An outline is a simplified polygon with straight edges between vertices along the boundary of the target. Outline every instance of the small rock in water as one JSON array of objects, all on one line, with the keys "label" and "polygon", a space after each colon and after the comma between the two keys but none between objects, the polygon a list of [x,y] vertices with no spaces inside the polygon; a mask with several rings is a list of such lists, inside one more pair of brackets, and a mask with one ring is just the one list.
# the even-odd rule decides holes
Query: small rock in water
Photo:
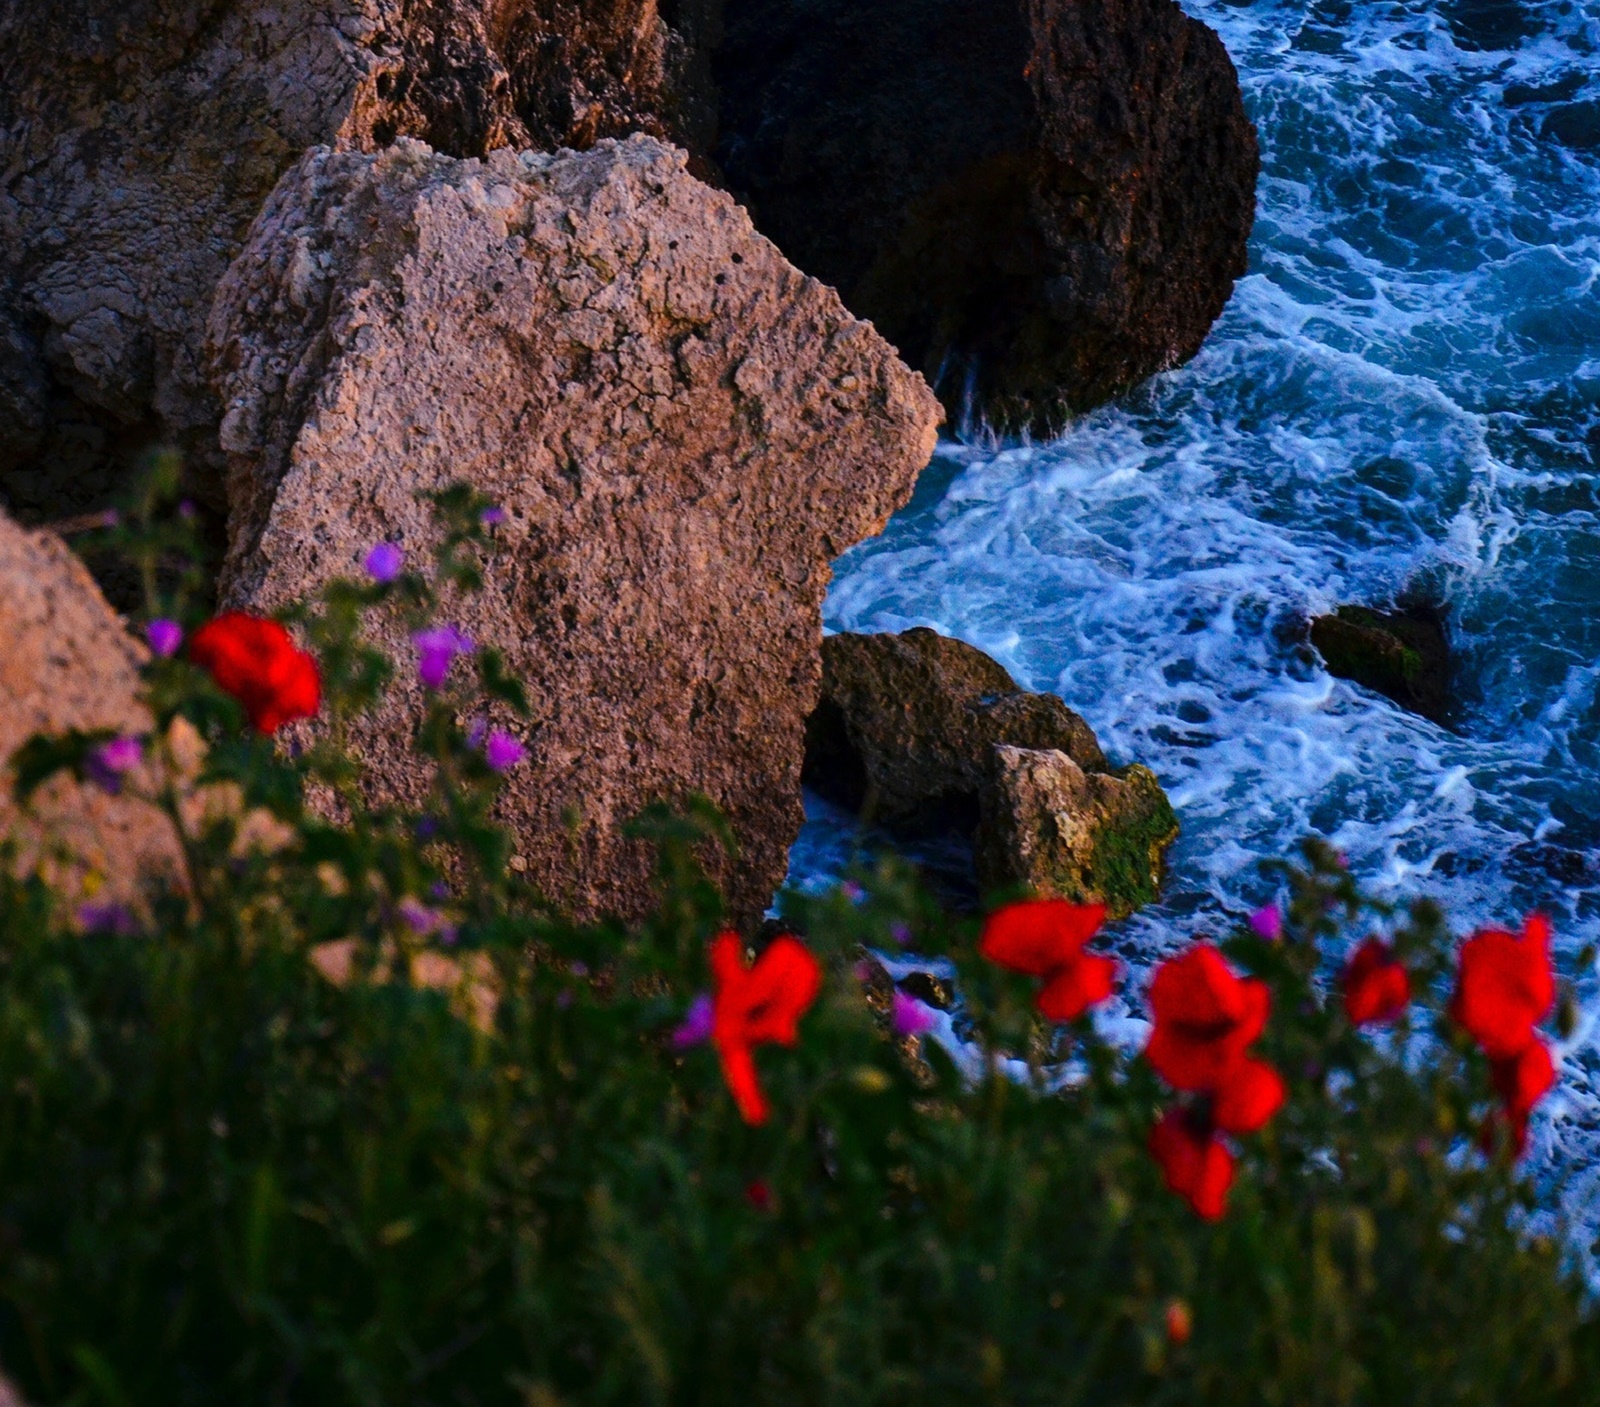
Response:
[{"label": "small rock in water", "polygon": [[1314,618],[1310,624],[1310,641],[1321,655],[1330,673],[1381,693],[1403,707],[1446,727],[1452,715],[1451,660],[1442,613],[1433,607],[1418,605],[1387,612],[1359,606],[1340,606],[1334,614]]}]

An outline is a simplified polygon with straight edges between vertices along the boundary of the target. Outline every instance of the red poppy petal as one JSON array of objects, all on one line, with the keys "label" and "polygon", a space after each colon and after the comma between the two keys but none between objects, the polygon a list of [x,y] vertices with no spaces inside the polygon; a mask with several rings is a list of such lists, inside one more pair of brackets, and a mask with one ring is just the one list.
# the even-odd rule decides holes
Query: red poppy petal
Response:
[{"label": "red poppy petal", "polygon": [[1347,963],[1342,976],[1343,1000],[1347,1015],[1354,1026],[1392,1021],[1402,1013],[1410,1000],[1410,979],[1407,969],[1395,959],[1389,946],[1376,938],[1368,938]]},{"label": "red poppy petal", "polygon": [[1162,1169],[1165,1182],[1169,1189],[1186,1200],[1204,1220],[1217,1220],[1222,1216],[1234,1173],[1233,1157],[1224,1144],[1210,1133],[1198,1130],[1184,1112],[1174,1109],[1167,1112],[1152,1130],[1148,1142],[1148,1149]]},{"label": "red poppy petal", "polygon": [[1536,1038],[1518,1055],[1507,1060],[1492,1062],[1491,1069],[1493,1082],[1513,1120],[1526,1118],[1556,1082],[1554,1064],[1548,1048],[1543,1041]]},{"label": "red poppy petal", "polygon": [[1078,954],[1103,923],[1106,911],[1103,904],[1079,905],[1060,900],[1034,900],[1005,905],[987,918],[979,945],[979,954],[1000,966],[1029,976],[1044,976]]},{"label": "red poppy petal", "polygon": [[757,1126],[766,1123],[770,1110],[757,1078],[752,1051],[743,1044],[727,1044],[719,1042],[717,1046],[725,1080],[741,1116],[747,1124]]},{"label": "red poppy petal", "polygon": [[821,988],[821,968],[813,954],[795,938],[785,935],[777,938],[763,951],[750,971],[745,986],[744,1030],[746,1039],[752,1043],[770,1041],[792,1046],[798,1038],[798,1020],[815,1000]]},{"label": "red poppy petal", "polygon": [[1272,1066],[1254,1059],[1242,1059],[1215,1090],[1211,1114],[1217,1127],[1231,1133],[1246,1134],[1258,1131],[1278,1112],[1286,1099],[1286,1088],[1280,1075]]},{"label": "red poppy petal", "polygon": [[1051,1021],[1066,1022],[1075,1020],[1095,1004],[1105,1000],[1111,995],[1120,967],[1116,959],[1096,954],[1082,954],[1052,973],[1035,1001],[1038,1011]]}]

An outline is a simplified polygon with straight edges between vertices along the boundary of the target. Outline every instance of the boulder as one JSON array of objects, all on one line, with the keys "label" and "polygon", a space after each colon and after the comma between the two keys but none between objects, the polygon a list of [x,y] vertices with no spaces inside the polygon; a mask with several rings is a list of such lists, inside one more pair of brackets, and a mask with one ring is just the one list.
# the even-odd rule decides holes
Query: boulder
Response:
[{"label": "boulder", "polygon": [[280,0],[269,6],[250,0],[16,0],[0,7],[0,502],[32,517],[58,517],[105,505],[137,452],[159,439],[186,449],[197,496],[223,505],[213,438],[218,409],[203,368],[204,327],[214,290],[275,181],[313,143],[372,149],[409,134],[459,155],[478,155],[505,144],[559,146],[631,131],[702,127],[708,100],[690,94],[692,47],[665,24],[652,0]]},{"label": "boulder", "polygon": [[1118,917],[1157,897],[1164,851],[1177,834],[1177,820],[1155,776],[1142,766],[1112,770],[1090,728],[1055,695],[1022,691],[1004,668],[978,649],[924,627],[897,634],[835,634],[823,641],[823,694],[807,725],[806,783],[820,794],[904,835],[954,831],[971,835],[978,884],[988,891],[1023,890],[1086,902],[1102,899]]},{"label": "boulder", "polygon": [[1258,165],[1257,143],[1229,56],[1216,34],[1168,0],[728,0],[715,70],[721,96],[718,161],[759,224],[800,267],[831,284],[936,385],[954,419],[970,411],[1003,428],[1046,428],[1194,355],[1245,269]]},{"label": "boulder", "polygon": [[0,637],[7,646],[0,654],[0,837],[15,841],[20,872],[42,872],[71,902],[90,898],[105,903],[135,903],[146,879],[177,876],[180,863],[175,834],[162,812],[130,795],[113,795],[61,773],[35,792],[25,810],[15,802],[10,762],[19,747],[37,733],[108,730],[121,734],[147,733],[152,721],[137,696],[143,651],[108,605],[79,559],[54,534],[26,531],[0,514]]},{"label": "boulder", "polygon": [[989,773],[980,796],[980,819],[974,842],[976,873],[986,891],[1014,890],[1079,902],[1105,902],[1112,917],[1123,917],[1159,896],[1165,850],[1177,836],[1178,821],[1155,775],[1137,763],[1115,774],[1088,772],[1064,752],[1000,745],[991,750]]},{"label": "boulder", "polygon": [[976,822],[978,797],[989,771],[991,749],[998,743],[1063,751],[1090,771],[1104,771],[1107,764],[1090,727],[1055,695],[1023,692],[1002,665],[971,645],[920,626],[899,634],[832,634],[823,641],[823,693],[807,724],[805,782],[821,795],[886,825],[915,831]]},{"label": "boulder", "polygon": [[[465,478],[506,510],[482,592],[454,604],[451,622],[475,640],[502,647],[533,701],[529,762],[512,774],[501,806],[526,874],[576,913],[637,915],[649,906],[649,851],[619,830],[646,803],[703,791],[728,815],[742,853],[718,868],[736,915],[753,917],[768,905],[799,827],[803,725],[820,687],[820,609],[834,556],[883,526],[932,454],[940,408],[925,384],[826,287],[792,269],[731,199],[686,174],[684,153],[638,136],[578,154],[493,153],[483,161],[450,159],[407,139],[376,155],[314,149],[282,179],[220,288],[210,328],[229,464],[229,545],[221,590],[227,604],[267,610],[359,566],[373,542],[398,540],[418,564],[429,554],[430,518],[419,494]],[[355,737],[375,795],[417,801],[426,778],[406,746],[421,700],[410,643],[392,621],[378,635],[400,664],[400,685]]]},{"label": "boulder", "polygon": [[1332,675],[1356,682],[1445,727],[1449,725],[1453,710],[1451,683],[1452,661],[1442,615],[1436,608],[1418,604],[1387,612],[1350,604],[1310,621],[1309,637]]}]

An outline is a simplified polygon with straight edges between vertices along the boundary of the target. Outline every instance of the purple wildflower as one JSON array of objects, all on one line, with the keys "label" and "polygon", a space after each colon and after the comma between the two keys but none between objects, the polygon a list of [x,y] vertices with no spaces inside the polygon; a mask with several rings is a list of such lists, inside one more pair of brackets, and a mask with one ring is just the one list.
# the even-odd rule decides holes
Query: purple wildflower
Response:
[{"label": "purple wildflower", "polygon": [[921,1036],[934,1029],[937,1019],[933,1010],[921,1001],[897,989],[893,996],[891,1010],[891,1022],[894,1032],[900,1036]]},{"label": "purple wildflower", "polygon": [[143,745],[136,737],[120,737],[101,744],[91,750],[84,761],[84,776],[91,782],[110,795],[119,795],[126,776],[140,766],[143,760]]},{"label": "purple wildflower", "polygon": [[484,746],[484,756],[489,767],[499,774],[515,767],[526,759],[526,750],[522,743],[509,733],[496,729],[489,733]]},{"label": "purple wildflower", "polygon": [[889,935],[894,942],[901,946],[907,946],[912,940],[913,934],[909,925],[902,921],[896,920],[889,927]]},{"label": "purple wildflower", "polygon": [[439,821],[435,817],[428,815],[423,815],[415,822],[415,833],[418,839],[425,841],[432,839],[437,835],[440,829]]},{"label": "purple wildflower", "polygon": [[1254,932],[1267,941],[1278,941],[1283,935],[1283,917],[1280,908],[1275,904],[1270,904],[1252,913],[1247,921]]},{"label": "purple wildflower", "polygon": [[408,896],[401,899],[396,907],[396,912],[409,928],[420,935],[426,935],[435,931],[442,921],[441,915],[415,899]]},{"label": "purple wildflower", "polygon": [[145,632],[147,641],[153,653],[160,658],[171,658],[181,646],[184,632],[180,624],[174,620],[161,618],[150,621],[146,626]]},{"label": "purple wildflower", "polygon": [[860,884],[852,880],[847,880],[841,884],[840,890],[850,902],[858,904],[866,897],[866,892]]},{"label": "purple wildflower", "polygon": [[190,499],[184,498],[177,506],[177,511],[180,517],[186,521],[193,520],[197,514],[196,504]]},{"label": "purple wildflower", "polygon": [[119,510],[113,508],[105,510],[98,515],[100,526],[109,529],[118,527],[123,519]]},{"label": "purple wildflower", "polygon": [[671,1033],[670,1044],[675,1051],[683,1051],[706,1041],[711,1037],[714,1018],[714,1009],[711,997],[702,992],[693,999],[681,1024]]},{"label": "purple wildflower", "polygon": [[482,743],[487,731],[487,720],[478,715],[470,724],[466,736],[466,741],[471,748],[478,748]]},{"label": "purple wildflower", "polygon": [[507,519],[507,515],[504,509],[496,504],[484,509],[480,515],[480,522],[485,528],[497,526],[504,523]]},{"label": "purple wildflower", "polygon": [[443,880],[437,880],[430,887],[430,897],[437,901],[443,901],[449,898],[450,892],[448,884]]},{"label": "purple wildflower", "polygon": [[85,932],[123,937],[131,936],[137,932],[137,923],[131,911],[124,905],[116,903],[85,903],[78,908],[76,917],[79,925]]},{"label": "purple wildflower", "polygon": [[418,675],[428,689],[437,689],[442,686],[456,655],[472,651],[474,646],[470,638],[452,626],[445,625],[414,633],[412,638],[419,651]]},{"label": "purple wildflower", "polygon": [[365,570],[379,584],[388,584],[397,579],[403,570],[405,553],[398,544],[391,542],[380,542],[371,548],[364,561]]}]

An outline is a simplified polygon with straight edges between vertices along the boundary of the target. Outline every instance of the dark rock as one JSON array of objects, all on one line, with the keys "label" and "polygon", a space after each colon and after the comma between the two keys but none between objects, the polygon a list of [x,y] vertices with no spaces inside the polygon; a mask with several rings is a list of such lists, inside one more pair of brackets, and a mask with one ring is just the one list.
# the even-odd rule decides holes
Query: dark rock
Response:
[{"label": "dark rock", "polygon": [[729,0],[715,71],[722,98],[718,161],[760,225],[800,267],[830,283],[933,381],[954,416],[963,413],[968,391],[991,424],[1049,426],[1195,354],[1245,268],[1258,164],[1257,144],[1230,59],[1215,33],[1163,0]]},{"label": "dark rock", "polygon": [[971,645],[921,627],[899,634],[836,634],[823,639],[823,694],[807,726],[805,782],[823,796],[886,825],[920,832],[976,823],[978,795],[986,779],[991,747],[998,743],[1063,750],[1089,770],[1101,771],[1107,765],[1090,727],[1055,695],[1024,693],[1001,665]]},{"label": "dark rock", "polygon": [[804,781],[819,793],[906,837],[953,831],[974,837],[972,859],[979,884],[989,890],[1023,890],[1081,901],[1103,900],[1119,916],[1156,897],[1164,851],[1177,833],[1177,821],[1154,775],[1140,765],[1113,772],[1087,724],[1054,695],[1022,691],[999,663],[967,644],[919,627],[899,635],[833,635],[823,642],[823,697],[808,723]]},{"label": "dark rock", "polygon": [[1451,657],[1442,614],[1435,608],[1415,604],[1396,611],[1381,611],[1359,606],[1340,606],[1334,614],[1315,618],[1310,622],[1310,639],[1332,675],[1356,682],[1445,727],[1452,716]]}]

